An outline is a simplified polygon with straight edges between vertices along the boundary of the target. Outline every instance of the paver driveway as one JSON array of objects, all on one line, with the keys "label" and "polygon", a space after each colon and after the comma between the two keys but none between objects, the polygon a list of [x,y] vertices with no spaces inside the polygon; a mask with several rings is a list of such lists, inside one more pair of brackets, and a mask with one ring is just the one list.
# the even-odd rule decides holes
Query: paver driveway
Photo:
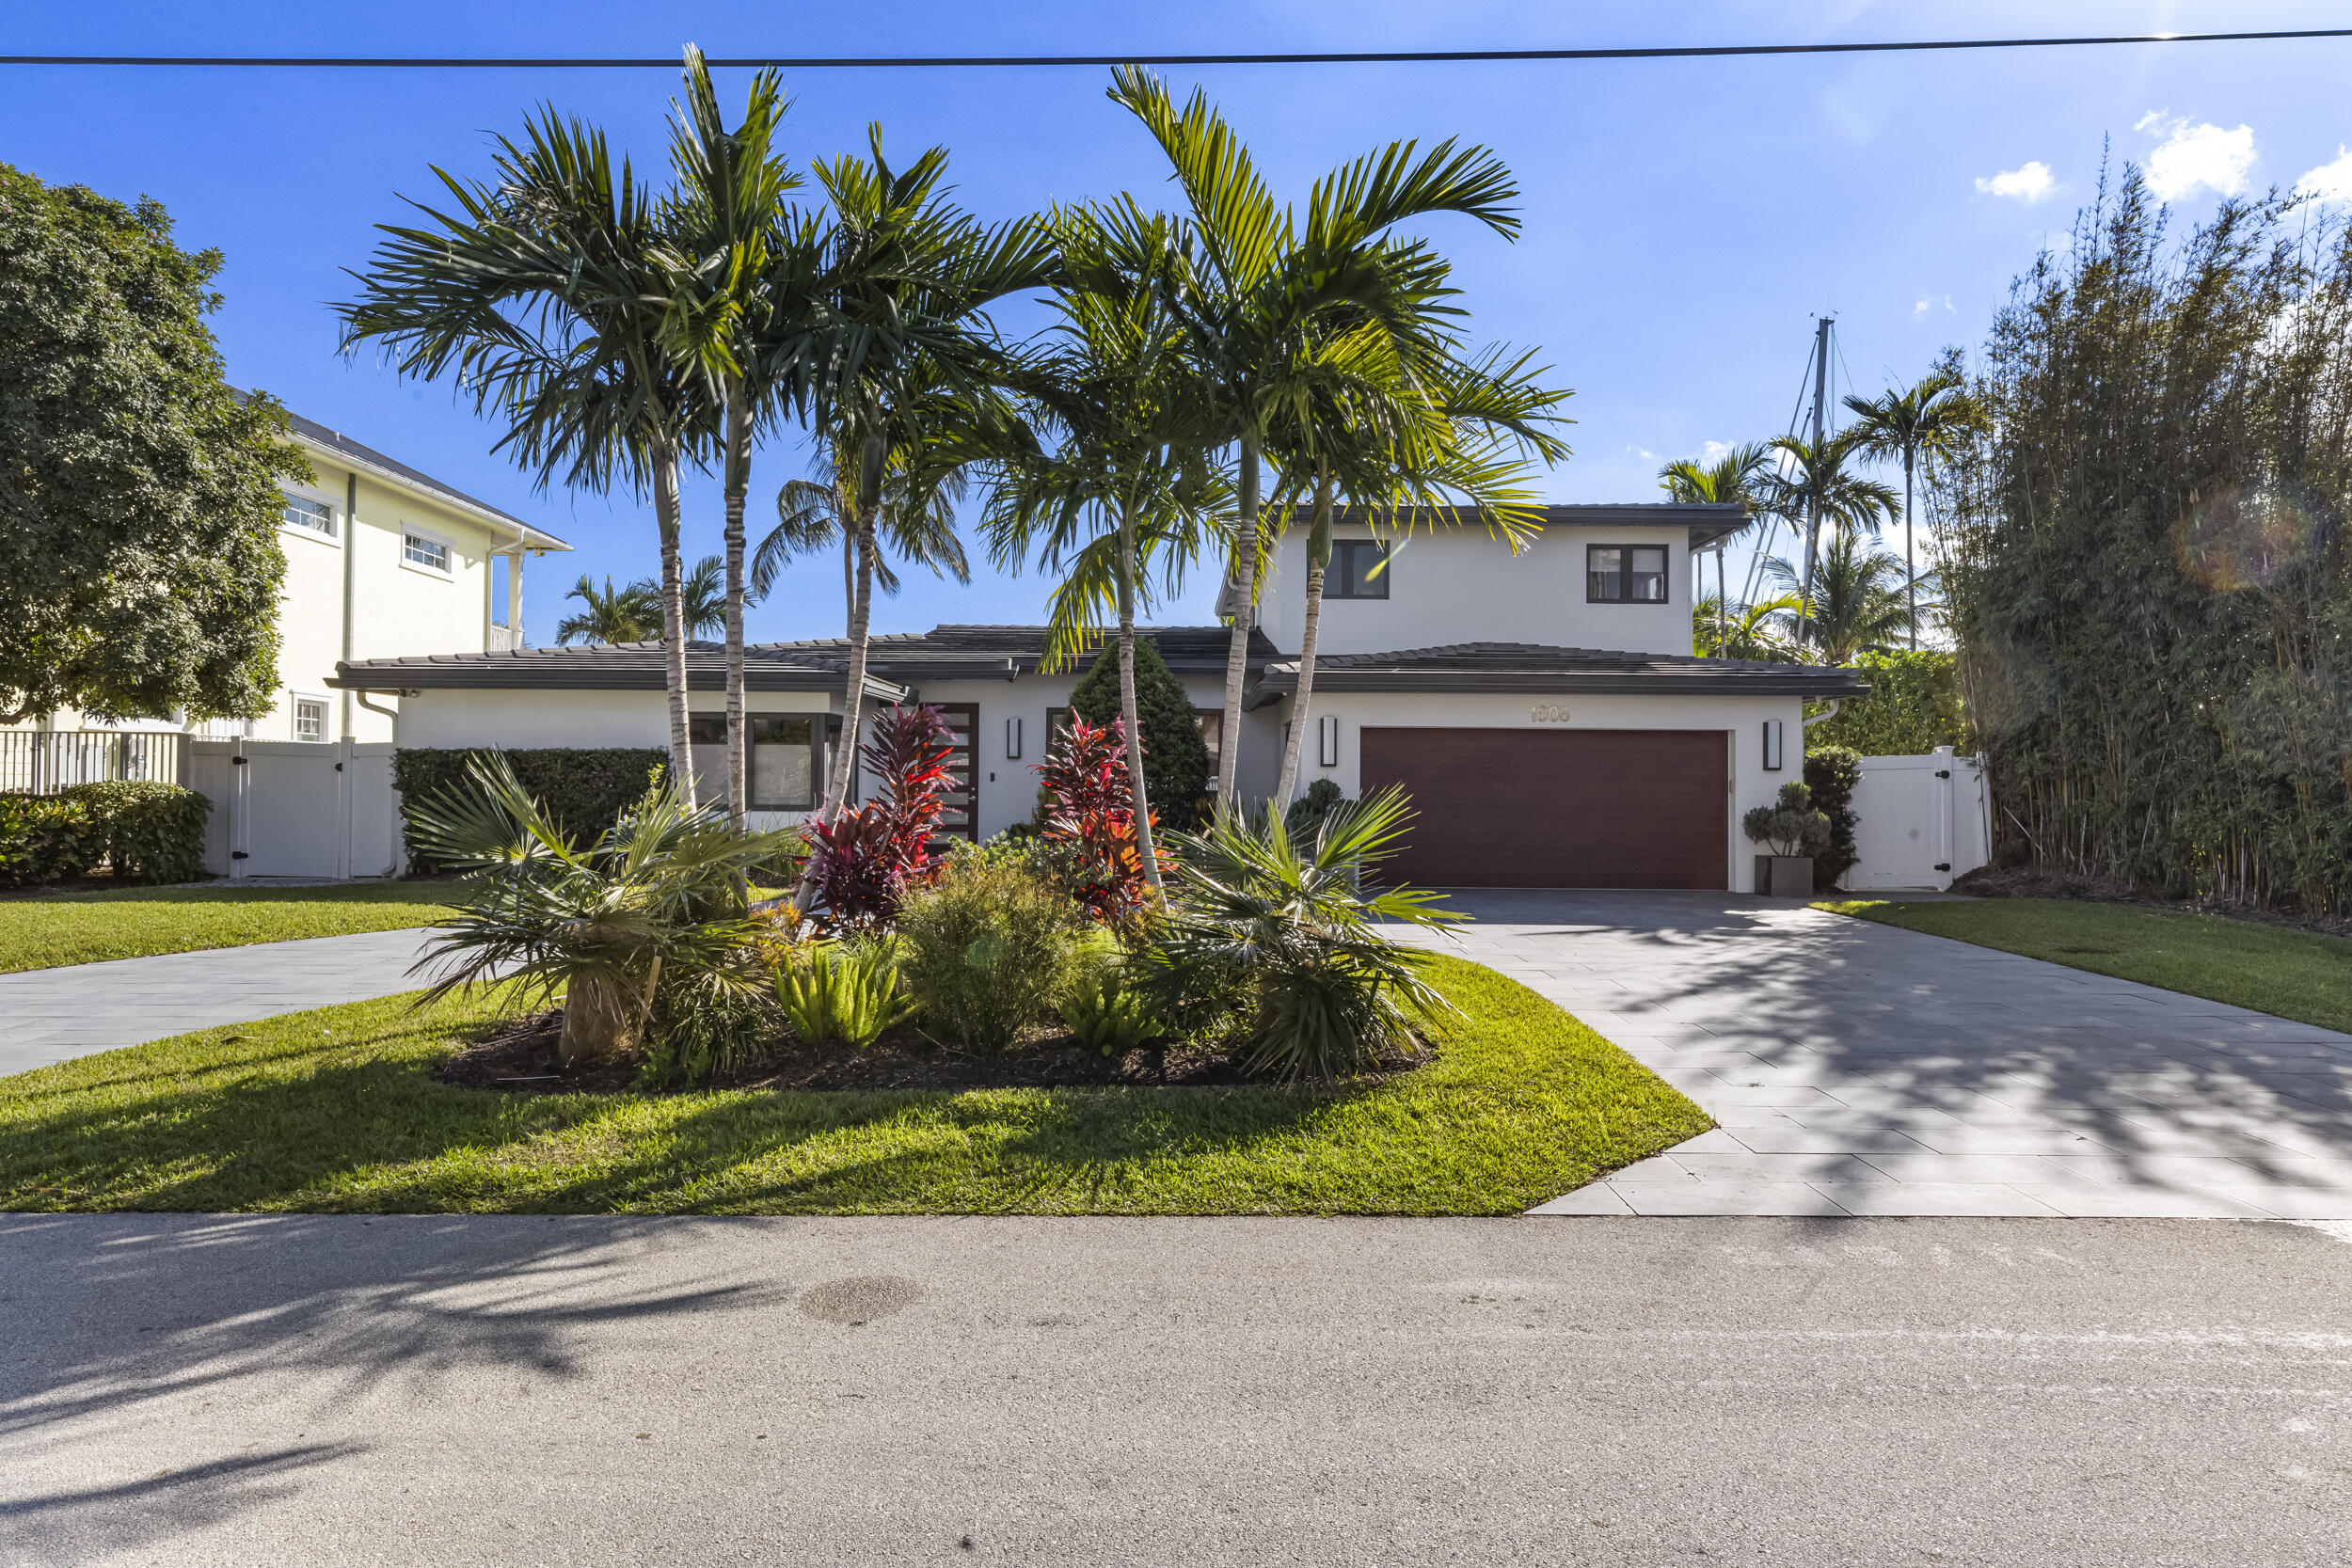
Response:
[{"label": "paver driveway", "polygon": [[1529,984],[1631,1053],[1713,1115],[1720,1128],[1537,1209],[1536,1213],[2075,1215],[2352,1218],[2352,1036],[2008,954],[1772,900],[1729,895],[1477,891],[1455,893],[1453,905],[1477,916],[1456,951]]}]

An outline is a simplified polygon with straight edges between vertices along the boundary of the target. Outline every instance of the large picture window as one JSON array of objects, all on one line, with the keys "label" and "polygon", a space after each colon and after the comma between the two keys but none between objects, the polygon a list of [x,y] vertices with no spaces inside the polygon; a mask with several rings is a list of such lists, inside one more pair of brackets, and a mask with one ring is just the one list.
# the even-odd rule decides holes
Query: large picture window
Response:
[{"label": "large picture window", "polygon": [[1333,543],[1331,562],[1326,574],[1325,593],[1327,599],[1387,599],[1390,595],[1390,572],[1387,568],[1387,546],[1373,540],[1342,540]]},{"label": "large picture window", "polygon": [[1590,545],[1587,548],[1588,602],[1663,603],[1667,601],[1667,547],[1659,546]]},{"label": "large picture window", "polygon": [[[820,767],[818,721],[807,716],[747,715],[747,806],[757,811],[814,811]],[[690,733],[700,797],[708,800],[724,800],[727,755],[724,714],[697,714],[690,717]]]}]

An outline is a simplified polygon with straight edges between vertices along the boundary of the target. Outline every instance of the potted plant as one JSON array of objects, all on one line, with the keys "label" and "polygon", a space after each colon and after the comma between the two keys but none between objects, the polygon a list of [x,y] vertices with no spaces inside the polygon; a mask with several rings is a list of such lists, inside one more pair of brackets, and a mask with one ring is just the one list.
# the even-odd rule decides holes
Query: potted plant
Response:
[{"label": "potted plant", "polygon": [[1814,855],[1829,844],[1832,825],[1827,815],[1814,808],[1811,790],[1804,783],[1792,781],[1783,784],[1774,804],[1752,808],[1743,817],[1743,830],[1752,841],[1768,846],[1771,852],[1755,857],[1755,892],[1781,897],[1811,897],[1814,891]]}]

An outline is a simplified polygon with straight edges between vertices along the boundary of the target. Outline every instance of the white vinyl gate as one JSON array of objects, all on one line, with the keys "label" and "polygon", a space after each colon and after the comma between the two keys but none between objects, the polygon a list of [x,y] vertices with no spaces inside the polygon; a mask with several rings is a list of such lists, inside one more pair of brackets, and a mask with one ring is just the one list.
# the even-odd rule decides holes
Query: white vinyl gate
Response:
[{"label": "white vinyl gate", "polygon": [[206,870],[236,879],[254,878],[352,879],[397,876],[405,863],[398,799],[393,787],[391,743],[236,740],[191,739],[187,744],[186,784],[213,800],[205,859]]},{"label": "white vinyl gate", "polygon": [[1949,747],[1926,755],[1863,757],[1851,804],[1857,817],[1856,837],[1859,860],[1842,880],[1846,890],[1948,889],[1954,878],[1985,864],[1989,857],[1989,807],[1980,760],[1955,755]]}]

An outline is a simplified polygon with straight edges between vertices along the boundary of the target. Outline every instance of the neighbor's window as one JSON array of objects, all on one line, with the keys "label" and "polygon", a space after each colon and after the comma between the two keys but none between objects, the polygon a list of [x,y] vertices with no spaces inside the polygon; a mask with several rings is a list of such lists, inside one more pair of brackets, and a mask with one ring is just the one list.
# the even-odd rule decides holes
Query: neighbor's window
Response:
[{"label": "neighbor's window", "polygon": [[1589,602],[1666,603],[1667,550],[1665,546],[1593,545],[1587,546],[1588,594]]},{"label": "neighbor's window", "polygon": [[1332,557],[1326,578],[1325,592],[1327,599],[1388,599],[1390,574],[1386,568],[1387,553],[1385,544],[1370,540],[1345,540],[1333,543]]},{"label": "neighbor's window", "polygon": [[294,734],[297,740],[321,741],[326,738],[327,704],[324,701],[313,699],[297,699],[294,705]]},{"label": "neighbor's window", "polygon": [[[810,717],[748,715],[747,806],[758,811],[804,811],[816,809],[817,782],[819,771],[816,723]],[[726,766],[726,725],[723,714],[697,714],[690,717],[690,734],[700,794],[707,800],[724,800]]]},{"label": "neighbor's window", "polygon": [[285,497],[285,504],[281,516],[286,525],[331,538],[336,536],[335,514],[332,507],[324,502],[302,497],[290,495]]},{"label": "neighbor's window", "polygon": [[407,562],[433,571],[446,573],[450,570],[450,549],[446,543],[419,532],[405,531],[403,540],[403,557]]}]

